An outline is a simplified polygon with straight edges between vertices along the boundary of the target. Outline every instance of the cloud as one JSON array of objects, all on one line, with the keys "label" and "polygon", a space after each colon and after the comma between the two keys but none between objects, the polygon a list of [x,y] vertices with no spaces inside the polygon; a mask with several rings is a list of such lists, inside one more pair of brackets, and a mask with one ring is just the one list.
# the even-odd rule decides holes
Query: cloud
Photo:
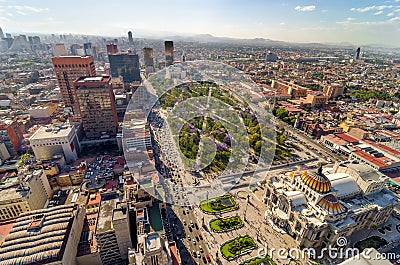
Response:
[{"label": "cloud", "polygon": [[327,13],[329,11],[325,9],[320,12],[324,13]]},{"label": "cloud", "polygon": [[389,19],[389,22],[395,22],[400,21],[400,16],[399,16],[397,17],[396,17]]},{"label": "cloud", "polygon": [[355,19],[356,18],[349,17],[345,19],[348,21],[354,21]]},{"label": "cloud", "polygon": [[380,15],[384,13],[383,11],[379,11],[375,13],[373,14],[375,15]]},{"label": "cloud", "polygon": [[17,11],[16,12],[16,13],[24,16],[27,15],[25,12],[19,10]]},{"label": "cloud", "polygon": [[8,6],[8,8],[13,9],[15,9],[17,12],[18,14],[18,11],[25,13],[26,12],[40,13],[42,12],[49,11],[49,8],[41,8],[29,6],[22,6],[16,5],[14,6]]},{"label": "cloud", "polygon": [[281,22],[280,25],[286,25],[286,23],[285,22]]},{"label": "cloud", "polygon": [[382,5],[380,6],[369,6],[362,8],[354,8],[354,7],[349,10],[353,11],[362,12],[362,13],[374,10],[382,11],[381,10],[393,8],[393,6],[391,5]]},{"label": "cloud", "polygon": [[312,11],[316,9],[316,6],[312,5],[308,6],[297,6],[296,5],[295,10],[301,12],[308,11]]}]

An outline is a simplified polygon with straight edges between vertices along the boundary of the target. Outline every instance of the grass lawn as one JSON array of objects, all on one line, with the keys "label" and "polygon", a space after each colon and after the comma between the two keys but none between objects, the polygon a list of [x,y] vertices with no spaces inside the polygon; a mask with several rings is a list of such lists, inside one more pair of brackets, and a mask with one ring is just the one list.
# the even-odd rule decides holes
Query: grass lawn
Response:
[{"label": "grass lawn", "polygon": [[227,241],[221,245],[220,249],[222,254],[225,258],[230,259],[234,258],[238,256],[244,251],[252,248],[256,246],[256,244],[253,239],[250,236],[246,235],[244,236],[238,237],[234,239]]},{"label": "grass lawn", "polygon": [[241,226],[242,226],[243,223],[240,217],[238,216],[233,216],[231,217],[214,219],[210,221],[209,225],[212,230],[219,231],[225,231],[231,229],[237,228]]},{"label": "grass lawn", "polygon": [[237,204],[231,195],[226,195],[208,200],[202,201],[200,204],[200,208],[203,212],[210,213],[220,213],[228,211],[237,208]]},{"label": "grass lawn", "polygon": [[239,264],[241,265],[258,265],[262,263],[267,264],[275,265],[276,263],[268,256],[264,257],[255,257],[245,261],[241,263]]}]

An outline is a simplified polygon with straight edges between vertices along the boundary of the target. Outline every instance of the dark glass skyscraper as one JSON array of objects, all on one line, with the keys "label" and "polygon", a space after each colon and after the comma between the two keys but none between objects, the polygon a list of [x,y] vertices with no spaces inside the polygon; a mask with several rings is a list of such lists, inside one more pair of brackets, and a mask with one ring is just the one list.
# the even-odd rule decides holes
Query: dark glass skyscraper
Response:
[{"label": "dark glass skyscraper", "polygon": [[354,58],[356,60],[360,59],[360,54],[361,50],[360,47],[358,47],[355,53]]},{"label": "dark glass skyscraper", "polygon": [[118,54],[109,54],[108,56],[110,64],[111,74],[112,77],[122,76],[125,84],[135,82],[141,82],[139,62],[139,58],[137,54],[127,53],[120,53]]},{"label": "dark glass skyscraper", "polygon": [[131,45],[133,42],[133,36],[131,31],[129,31],[128,34],[128,40]]},{"label": "dark glass skyscraper", "polygon": [[154,67],[154,55],[153,50],[154,49],[150,48],[144,47],[146,48],[143,48],[144,55],[144,59],[145,67]]},{"label": "dark glass skyscraper", "polygon": [[165,54],[166,66],[169,66],[173,64],[174,58],[174,52],[173,41],[165,41]]}]

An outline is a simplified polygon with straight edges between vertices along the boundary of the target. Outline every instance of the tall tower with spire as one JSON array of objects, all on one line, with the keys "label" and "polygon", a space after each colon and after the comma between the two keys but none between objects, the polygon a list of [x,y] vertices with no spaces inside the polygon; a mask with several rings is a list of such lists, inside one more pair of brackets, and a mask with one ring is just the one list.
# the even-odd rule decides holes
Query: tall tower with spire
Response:
[{"label": "tall tower with spire", "polygon": [[4,34],[0,26],[0,41],[3,37],[4,39]]}]

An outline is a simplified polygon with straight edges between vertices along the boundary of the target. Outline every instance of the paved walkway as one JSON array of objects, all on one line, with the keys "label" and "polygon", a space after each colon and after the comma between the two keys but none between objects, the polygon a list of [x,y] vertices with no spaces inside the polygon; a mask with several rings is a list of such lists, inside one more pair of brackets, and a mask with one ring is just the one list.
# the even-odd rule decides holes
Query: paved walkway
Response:
[{"label": "paved walkway", "polygon": [[[233,231],[222,233],[214,233],[201,228],[203,233],[206,238],[207,245],[210,251],[212,259],[215,260],[216,254],[222,243],[230,239],[244,235],[250,235],[255,241],[257,245],[257,248],[249,253],[239,257],[238,259],[229,262],[221,257],[221,253],[218,253],[222,264],[239,264],[242,262],[258,255],[258,249],[267,246],[270,248],[297,248],[295,240],[288,235],[275,231],[264,219],[264,214],[267,208],[262,199],[264,191],[266,190],[260,189],[250,194],[249,203],[235,195],[240,190],[249,192],[247,188],[242,188],[230,191],[239,205],[239,209],[235,211],[216,215],[210,215],[204,214],[197,206],[195,209],[195,215],[201,225],[201,219],[203,216],[208,229],[209,230],[208,224],[211,219],[239,215],[244,222],[244,227]],[[272,256],[273,260],[278,264],[286,264],[290,261],[287,259],[279,259]]]}]

